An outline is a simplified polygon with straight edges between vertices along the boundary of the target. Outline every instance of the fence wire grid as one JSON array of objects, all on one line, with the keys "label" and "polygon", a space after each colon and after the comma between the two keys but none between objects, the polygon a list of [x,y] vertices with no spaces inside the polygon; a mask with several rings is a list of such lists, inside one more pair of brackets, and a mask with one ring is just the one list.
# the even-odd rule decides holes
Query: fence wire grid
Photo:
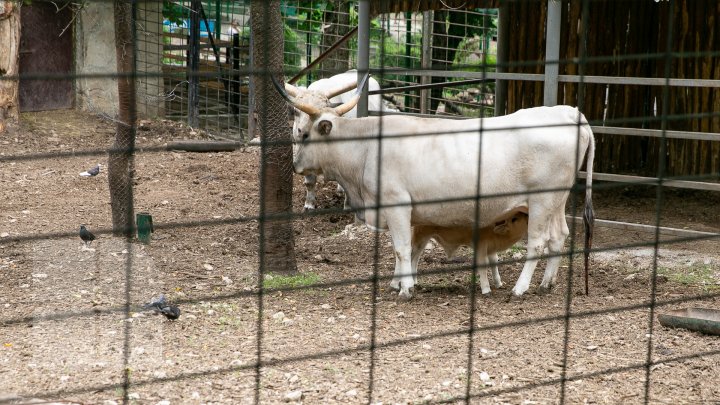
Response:
[{"label": "fence wire grid", "polygon": [[[601,173],[596,159],[594,193],[641,189],[656,194],[650,238],[605,242],[591,249],[591,296],[581,293],[583,180],[578,179],[571,188],[536,188],[524,194],[568,193],[566,208],[571,233],[561,252],[544,253],[540,269],[553,259],[562,260],[556,288],[549,294],[504,299],[510,289],[499,290],[493,282],[489,298],[479,293],[474,281],[493,266],[476,264],[478,249],[464,251],[465,261],[420,260],[415,296],[406,303],[384,290],[393,277],[391,239],[379,232],[366,233],[349,222],[340,234],[343,252],[305,251],[297,259],[300,275],[321,276],[304,282],[273,273],[260,253],[235,246],[237,268],[255,262],[235,280],[225,277],[210,255],[198,261],[204,250],[238,244],[244,232],[258,237],[269,223],[292,222],[296,249],[309,242],[306,229],[381,210],[482,202],[511,197],[513,193],[480,194],[458,198],[437,198],[343,209],[342,203],[303,212],[296,193],[292,212],[266,212],[268,201],[247,200],[260,206],[255,213],[186,219],[176,215],[154,223],[154,232],[201,239],[209,248],[194,247],[184,240],[156,262],[147,246],[134,239],[114,238],[111,225],[93,227],[97,247],[81,248],[77,230],[45,231],[52,218],[22,235],[14,232],[22,202],[4,201],[6,222],[0,228],[0,279],[0,317],[0,403],[296,403],[564,403],[595,402],[612,403],[717,402],[720,395],[717,385],[720,345],[715,337],[660,327],[657,313],[690,305],[720,309],[720,256],[691,268],[703,273],[701,281],[676,278],[661,262],[662,250],[675,246],[720,245],[720,223],[662,236],[669,187],[702,189],[704,201],[716,201],[720,171],[713,166],[706,173],[668,174],[664,156],[669,155],[671,135],[709,143],[711,164],[716,163],[720,134],[708,127],[673,132],[673,123],[694,119],[720,120],[719,110],[675,114],[671,102],[673,64],[682,59],[720,56],[716,50],[677,52],[672,28],[660,40],[666,51],[651,55],[635,50],[612,56],[590,54],[587,43],[575,58],[504,61],[498,54],[503,9],[443,10],[378,15],[371,20],[369,73],[380,83],[387,111],[376,112],[379,132],[346,140],[309,140],[303,147],[364,141],[380,151],[389,145],[389,115],[483,118],[495,116],[500,83],[545,83],[546,75],[502,76],[520,67],[575,66],[577,75],[557,78],[567,98],[584,112],[587,65],[605,60],[638,61],[654,59],[664,66],[663,84],[639,85],[661,90],[646,97],[645,115],[609,116],[609,95],[602,115],[589,121],[594,133],[607,136],[656,137],[658,152],[643,154],[646,159],[658,158],[657,171]],[[130,75],[138,98],[132,109],[140,116],[184,121],[217,137],[247,140],[254,111],[261,129],[264,111],[253,109],[252,75],[267,77],[274,72],[251,65],[250,8],[269,3],[236,1],[134,2],[136,70]],[[280,1],[285,34],[284,73],[288,81],[357,25],[361,6],[356,1]],[[133,185],[135,181],[160,182],[166,179],[135,159],[197,159],[161,146],[136,146],[134,137],[128,146],[64,151],[50,148],[0,154],[4,188],[19,190],[28,180],[16,171],[31,163],[84,157],[101,159],[114,151],[130,157],[128,213],[145,197]],[[302,86],[358,66],[358,38],[352,37],[296,83]],[[111,71],[62,75],[35,73],[1,80],[78,80],[109,88],[128,76]],[[642,284],[635,281],[643,272],[618,273],[613,266],[594,259],[601,256],[637,263],[617,252],[642,252],[651,258]],[[240,151],[213,155],[201,164],[189,163],[196,171],[236,153],[258,160],[263,168],[267,151],[298,142],[287,139],[262,139],[259,154]],[[179,320],[156,322],[143,305],[162,292],[182,311]],[[511,287],[517,272],[508,277],[507,267],[520,268],[526,256],[517,244],[497,262]],[[492,129],[479,125],[478,140],[494,131],[541,130],[549,126],[523,122]],[[636,232],[637,226],[596,218],[595,239],[609,226]],[[717,78],[693,77],[709,96],[720,100]],[[614,276],[648,293],[633,295],[614,284],[618,297],[606,286]],[[190,19],[202,7],[196,18],[198,63],[191,62]],[[191,261],[202,263],[204,273],[179,274],[173,270]],[[432,130],[408,132],[391,138],[417,140],[438,134]],[[110,117],[91,97],[83,97],[83,108]],[[382,159],[375,164],[377,194],[386,178]],[[664,21],[672,27],[676,1],[666,1]],[[579,18],[588,22],[591,5],[603,2],[583,0]],[[480,212],[476,209],[471,244],[478,242]],[[580,23],[579,44],[586,43],[591,27]],[[630,134],[634,122],[653,133]],[[193,201],[211,213],[201,194]],[[579,174],[584,159],[570,158]],[[480,141],[477,165],[479,177],[482,165]],[[113,3],[98,1],[88,3],[111,8]],[[191,279],[180,288],[174,277]],[[353,257],[369,262],[354,268]],[[690,289],[683,282],[702,284],[702,288]],[[99,260],[98,253],[106,253],[112,262]],[[143,136],[135,122],[130,133]],[[54,279],[62,289],[42,283]],[[620,339],[603,340],[605,331]],[[107,190],[95,188],[94,200]],[[446,32],[426,32],[444,25]],[[685,383],[681,396],[672,391]],[[613,82],[603,82],[608,95]],[[177,189],[180,196],[194,191]],[[75,212],[80,221],[85,209]]]}]

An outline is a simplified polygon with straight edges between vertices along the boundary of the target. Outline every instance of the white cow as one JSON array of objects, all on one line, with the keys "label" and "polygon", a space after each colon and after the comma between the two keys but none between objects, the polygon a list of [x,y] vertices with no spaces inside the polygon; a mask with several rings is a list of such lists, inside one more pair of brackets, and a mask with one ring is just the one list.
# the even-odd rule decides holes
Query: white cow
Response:
[{"label": "white cow", "polygon": [[[321,108],[346,103],[352,99],[354,95],[353,91],[357,86],[357,70],[351,70],[331,77],[318,80],[309,85],[307,89],[292,86],[285,89],[299,102]],[[304,209],[309,210],[316,209],[316,188],[317,176],[323,173],[320,168],[305,175],[304,182],[306,189],[306,196]],[[368,96],[368,111],[395,111],[384,103],[380,94]],[[297,134],[298,128],[305,128],[310,123],[310,117],[301,111],[295,109],[295,116],[293,126],[293,134]],[[370,91],[381,89],[379,84],[374,78],[369,78],[368,87]],[[354,107],[342,116],[349,118],[356,118],[358,108]],[[342,194],[342,187],[338,186],[337,192]]]},{"label": "white cow", "polygon": [[[295,133],[294,170],[301,175],[319,168],[342,184],[358,217],[371,226],[390,230],[396,257],[396,267],[391,286],[399,289],[401,298],[410,298],[415,281],[412,266],[412,225],[452,228],[488,227],[520,210],[528,212],[528,255],[522,272],[512,292],[518,297],[527,291],[536,265],[547,247],[550,255],[541,286],[547,290],[555,284],[563,246],[569,232],[565,218],[565,205],[579,168],[587,152],[587,171],[585,209],[587,243],[592,229],[591,183],[594,154],[594,137],[585,117],[574,107],[564,106],[530,108],[501,117],[461,120],[399,116],[395,115],[350,119],[340,117],[356,105],[359,95],[341,106],[320,108],[289,98],[294,107],[308,114],[310,122]],[[486,272],[480,272],[481,291],[490,291]],[[477,266],[487,266],[488,256],[477,252]]]}]

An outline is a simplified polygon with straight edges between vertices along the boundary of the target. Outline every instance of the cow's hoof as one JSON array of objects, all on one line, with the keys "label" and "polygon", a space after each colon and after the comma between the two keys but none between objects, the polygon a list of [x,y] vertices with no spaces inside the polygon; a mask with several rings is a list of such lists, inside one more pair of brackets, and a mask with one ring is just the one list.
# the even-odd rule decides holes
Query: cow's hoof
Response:
[{"label": "cow's hoof", "polygon": [[537,296],[538,295],[545,295],[549,294],[552,290],[552,286],[547,286],[539,285],[536,291]]},{"label": "cow's hoof", "polygon": [[488,289],[485,291],[481,290],[481,295],[485,297],[486,297],[490,296],[491,290],[492,289]]},{"label": "cow's hoof", "polygon": [[518,287],[514,287],[516,288],[513,288],[511,294],[517,297],[521,297],[527,290],[528,289],[519,289]]},{"label": "cow's hoof", "polygon": [[519,302],[523,301],[524,297],[522,296],[518,296],[513,293],[510,293],[506,295],[505,301],[506,303],[515,302]]},{"label": "cow's hoof", "polygon": [[311,211],[315,210],[316,207],[314,205],[310,205],[306,204],[304,207],[304,212]]},{"label": "cow's hoof", "polygon": [[400,282],[393,279],[389,285],[390,288],[395,291],[399,291],[400,289]]},{"label": "cow's hoof", "polygon": [[409,290],[401,290],[398,296],[398,299],[401,301],[409,301],[412,297],[412,295]]}]

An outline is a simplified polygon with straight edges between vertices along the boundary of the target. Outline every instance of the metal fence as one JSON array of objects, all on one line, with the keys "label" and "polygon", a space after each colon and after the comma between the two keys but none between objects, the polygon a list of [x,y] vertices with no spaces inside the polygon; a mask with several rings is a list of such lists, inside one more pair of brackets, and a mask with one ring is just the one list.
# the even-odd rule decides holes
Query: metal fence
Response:
[{"label": "metal fence", "polygon": [[[179,1],[164,4],[161,14],[156,11],[140,14],[139,57],[138,71],[155,79],[140,87],[139,111],[151,117],[160,116],[186,122],[220,137],[235,139],[243,138],[250,125],[247,119],[250,107],[249,80],[246,71],[250,63],[249,3],[244,1],[211,1],[205,2]],[[481,66],[495,64],[497,9],[454,11],[450,20],[447,9],[421,13],[381,14],[373,20],[371,32],[371,67],[396,67],[414,69],[431,67],[447,69],[462,67],[468,70],[476,70]],[[317,79],[324,78],[356,68],[357,42],[353,29],[357,24],[357,1],[328,2],[291,0],[283,3],[286,72],[291,77],[315,61],[318,65],[299,78],[298,84],[305,86]],[[390,106],[401,111],[473,116],[481,109],[492,116],[494,83],[471,83],[446,84],[431,91],[386,93],[385,98]],[[430,82],[433,78],[404,75],[384,75],[380,83],[382,87],[397,87]],[[194,85],[187,73],[193,52],[198,55],[196,71],[203,73]],[[196,32],[192,30],[193,3],[198,9],[199,19]],[[190,47],[193,33],[198,36],[198,47]],[[149,27],[157,27],[162,20],[162,33]],[[335,44],[347,36],[341,44]]]},{"label": "metal fence", "polygon": [[[569,250],[561,255],[568,258],[566,273],[566,290],[547,298],[557,300],[557,311],[538,317],[519,317],[516,321],[478,323],[481,302],[473,286],[462,300],[467,301],[467,323],[435,333],[421,335],[410,325],[396,326],[406,332],[382,341],[377,338],[380,320],[378,313],[380,283],[389,281],[390,277],[381,274],[381,236],[374,236],[372,274],[298,287],[265,288],[262,269],[258,274],[257,287],[226,294],[206,294],[197,292],[175,302],[181,306],[200,305],[210,302],[221,304],[252,303],[257,309],[257,317],[250,322],[257,326],[251,337],[252,345],[234,345],[235,351],[248,350],[257,354],[253,360],[215,366],[199,372],[188,372],[170,376],[159,372],[151,378],[135,381],[130,364],[150,368],[167,360],[176,361],[177,348],[148,345],[158,350],[148,354],[131,344],[139,336],[149,341],[165,332],[164,328],[144,326],[133,331],[133,314],[138,308],[137,291],[151,280],[161,287],[165,285],[150,271],[152,258],[144,254],[141,246],[131,241],[113,241],[113,255],[122,268],[108,287],[122,293],[117,305],[98,305],[99,309],[84,309],[80,311],[57,311],[43,305],[43,301],[70,299],[49,289],[30,299],[35,308],[0,315],[0,329],[14,330],[44,324],[46,328],[32,335],[34,341],[52,341],[52,336],[73,333],[77,339],[95,339],[99,359],[107,351],[121,354],[123,364],[118,373],[120,382],[99,380],[77,389],[65,390],[63,375],[46,384],[30,384],[20,395],[25,398],[61,399],[71,403],[85,403],[84,397],[99,392],[117,391],[114,399],[127,403],[142,399],[132,395],[135,389],[151,390],[166,383],[185,382],[203,378],[244,373],[252,374],[249,390],[254,395],[220,397],[217,392],[228,388],[209,383],[208,392],[180,396],[179,402],[194,402],[206,399],[229,402],[260,402],[263,393],[273,390],[274,386],[265,383],[273,369],[288,365],[300,367],[323,367],[317,364],[308,366],[307,362],[349,357],[357,361],[352,367],[362,367],[366,379],[358,383],[364,392],[351,394],[349,389],[337,402],[370,402],[395,398],[378,398],[376,392],[380,367],[390,367],[380,359],[383,351],[445,339],[468,337],[457,367],[466,369],[452,384],[460,386],[455,393],[446,397],[437,396],[416,400],[430,403],[479,402],[503,395],[532,392],[536,388],[557,387],[557,395],[546,402],[567,402],[573,383],[635,370],[642,375],[636,378],[643,387],[641,394],[618,400],[652,403],[662,400],[652,396],[653,372],[661,365],[718,357],[720,352],[714,340],[701,350],[673,355],[659,360],[653,357],[653,339],[659,331],[654,319],[659,309],[699,302],[716,303],[720,295],[717,290],[686,296],[658,297],[657,292],[658,252],[661,246],[702,241],[718,241],[719,233],[665,228],[660,226],[666,187],[690,187],[717,192],[717,172],[709,176],[678,179],[667,178],[661,170],[655,178],[622,178],[615,174],[596,174],[596,179],[609,181],[595,186],[597,190],[611,190],[619,186],[612,181],[623,180],[631,187],[638,184],[654,186],[658,195],[654,224],[638,226],[609,221],[604,224],[624,229],[646,229],[655,234],[650,242],[596,249],[595,254],[622,248],[645,247],[654,250],[649,292],[646,300],[625,305],[611,305],[598,309],[573,310],[575,291],[572,286],[577,272],[574,260],[582,251],[571,236]],[[162,110],[160,115],[184,121],[193,115],[192,99],[196,100],[195,120],[191,123],[223,136],[237,138],[239,130],[248,124],[241,120],[249,114],[247,69],[249,50],[248,26],[249,5],[241,2],[207,2],[199,16],[203,29],[196,33],[199,61],[193,62],[188,59],[187,9],[199,11],[188,2],[177,2],[172,21],[156,11],[144,13],[146,20],[136,22],[138,55],[162,50],[162,60],[138,57],[139,82],[140,111]],[[442,11],[380,16],[370,37],[375,50],[371,66],[384,87],[421,85],[407,91],[391,92],[391,100],[400,112],[427,114],[444,112],[481,117],[493,115],[494,79],[515,80],[547,80],[545,76],[514,75],[496,72],[494,67],[486,68],[494,54],[493,12],[477,11],[465,13],[467,20],[482,21],[482,25],[466,22],[458,23],[454,35],[446,18],[435,24]],[[286,356],[268,347],[263,334],[269,315],[262,308],[270,294],[288,295],[301,291],[324,293],[337,288],[369,286],[369,299],[353,302],[363,308],[367,307],[369,339],[356,344]],[[558,338],[557,353],[553,366],[559,369],[559,375],[541,379],[529,379],[504,387],[492,387],[484,376],[474,373],[473,367],[479,360],[476,345],[482,334],[490,336],[499,331],[522,334],[523,330],[539,323],[554,324]],[[585,361],[583,353],[578,354],[571,343],[574,322],[598,316],[613,317],[629,311],[642,311],[646,324],[636,327],[645,338],[636,351],[628,355],[620,365],[589,371],[571,371],[571,361]],[[286,62],[291,61],[287,76],[296,73],[354,27],[354,5],[347,2],[348,12],[326,12],[323,17],[332,20],[336,31],[322,33],[308,21],[307,14],[323,12],[318,2],[283,1],[286,20],[286,36],[297,39],[285,46]],[[233,238],[214,234],[213,228],[223,226],[242,228],[279,220],[306,221],[331,218],[345,212],[340,208],[319,210],[313,213],[291,213],[270,218],[257,214],[218,219],[210,216],[196,220],[172,219],[163,224],[154,224],[157,230],[207,229],[213,239]],[[16,244],[36,243],[33,260],[46,266],[48,272],[56,271],[52,261],[71,258],[72,252],[54,248],[45,242],[76,237],[76,232],[47,233],[40,229],[28,235],[5,235],[0,243],[3,249]],[[30,161],[65,159],[80,156],[105,157],[105,148],[79,151],[31,151],[24,154],[0,156],[3,167]],[[339,60],[327,59],[300,84],[353,67],[357,46],[352,38],[336,55],[346,51],[347,56]],[[654,132],[611,128],[595,125],[593,131],[658,137],[663,140],[674,136],[695,137],[718,141],[718,134],[695,134],[672,132],[665,129]],[[463,272],[474,280],[480,272],[489,269],[474,264],[467,266],[445,266],[421,273],[421,277]],[[63,353],[63,348],[55,348],[51,355],[69,370],[91,374],[105,366],[90,363],[76,369],[70,366],[74,360]],[[118,315],[123,326],[121,336],[94,329],[93,321]],[[437,31],[426,38],[430,26],[444,24],[449,33],[444,40],[458,45],[437,45]],[[560,81],[572,81],[582,84],[596,80],[604,83],[619,79],[578,76],[557,76]],[[460,86],[430,87],[436,78],[474,81]],[[149,19],[162,16],[164,20],[162,36],[147,29]],[[130,149],[132,155],[155,156],[165,152],[165,148],[147,148],[140,150]],[[444,59],[426,58],[433,52],[427,41],[432,40],[436,48],[455,55]],[[218,331],[215,337],[246,334],[241,327],[228,323],[225,335]],[[688,84],[667,77],[661,82],[647,83],[666,87]],[[194,252],[181,246],[177,250],[177,261],[187,260]],[[537,193],[552,192],[570,192],[573,197],[582,187],[576,186],[567,190],[532,190]],[[163,181],[156,173],[137,172],[128,174]],[[0,267],[5,273],[23,265],[7,262]],[[499,196],[475,195],[468,199],[475,203]],[[91,284],[105,276],[93,274],[81,279]],[[656,119],[670,119],[671,111],[658,112]],[[452,201],[413,201],[413,204],[432,204]],[[668,49],[666,62],[671,64],[676,55]],[[579,61],[558,61],[583,64],[590,55],[582,55]],[[407,376],[398,371],[391,376],[400,381]],[[717,80],[708,80],[704,85],[720,87]],[[521,61],[521,63],[544,65],[547,61]],[[0,397],[0,403],[12,403],[17,399]],[[408,359],[402,366],[411,368],[416,359]],[[31,279],[41,279],[48,274],[31,274]],[[38,360],[30,353],[28,368]],[[98,235],[109,235],[110,229],[99,229]],[[623,55],[624,58],[644,58],[646,55]],[[718,393],[716,387],[710,387],[708,397]],[[491,308],[483,313],[491,317],[497,308]],[[576,204],[572,204],[570,215],[575,218]],[[377,145],[381,135],[367,141]],[[278,324],[286,318],[272,314]],[[449,70],[433,69],[437,64],[444,65]],[[696,112],[718,116],[718,111]],[[514,128],[527,128],[527,123],[520,123]],[[168,390],[184,391],[182,387],[174,386]],[[500,264],[515,263],[517,259],[509,259]],[[633,84],[641,83],[643,79],[633,78]],[[580,168],[582,161],[574,161],[575,167]],[[369,162],[381,168],[383,162]],[[378,169],[378,181],[385,175]],[[661,238],[662,234],[674,235],[672,238]],[[599,349],[588,345],[587,352]],[[363,212],[361,208],[355,207],[354,213]],[[190,63],[198,63],[191,72]],[[108,72],[108,77],[115,78],[114,72]],[[515,303],[505,303],[512,310]],[[301,398],[287,397],[288,402]],[[475,37],[470,31],[483,33]],[[272,357],[262,356],[269,351]]]}]

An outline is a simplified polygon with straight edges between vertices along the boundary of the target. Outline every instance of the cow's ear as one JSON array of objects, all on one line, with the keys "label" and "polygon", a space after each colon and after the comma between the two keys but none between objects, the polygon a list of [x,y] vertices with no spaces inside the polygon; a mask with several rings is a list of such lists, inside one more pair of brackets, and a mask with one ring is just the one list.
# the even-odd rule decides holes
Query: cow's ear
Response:
[{"label": "cow's ear", "polygon": [[318,129],[320,134],[323,135],[329,135],[332,129],[332,123],[327,120],[323,120],[318,123]]}]

